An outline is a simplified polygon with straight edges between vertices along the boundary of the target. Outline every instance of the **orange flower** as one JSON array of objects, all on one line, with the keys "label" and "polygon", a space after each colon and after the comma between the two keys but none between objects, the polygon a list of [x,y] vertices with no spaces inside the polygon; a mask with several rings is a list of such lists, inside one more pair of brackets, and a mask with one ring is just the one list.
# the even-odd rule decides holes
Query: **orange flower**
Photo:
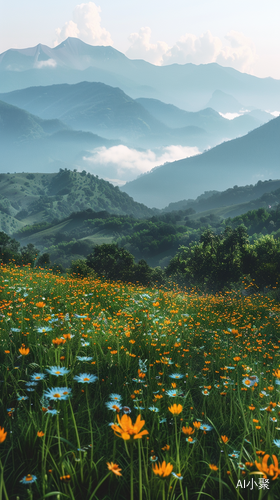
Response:
[{"label": "orange flower", "polygon": [[37,434],[38,437],[43,437],[44,435],[45,434],[41,431],[38,431]]},{"label": "orange flower", "polygon": [[172,406],[168,408],[171,413],[176,416],[177,415],[178,415],[182,412],[183,408],[182,405],[173,404]]},{"label": "orange flower", "polygon": [[161,477],[168,477],[171,473],[173,469],[173,464],[172,466],[169,462],[167,465],[165,461],[163,461],[162,464],[157,465],[159,464],[152,465],[153,472]]},{"label": "orange flower", "polygon": [[277,455],[272,455],[273,461],[274,463],[269,465],[269,467],[267,464],[269,456],[269,454],[266,454],[262,460],[262,462],[260,463],[256,461],[255,460],[255,464],[259,471],[263,474],[264,478],[268,479],[267,478],[267,475],[271,476],[273,481],[274,480],[279,476],[280,470],[278,467],[278,460],[276,456]]},{"label": "orange flower", "polygon": [[162,449],[164,451],[168,451],[170,449],[170,445],[166,444]]},{"label": "orange flower", "polygon": [[273,371],[273,376],[279,379],[280,379],[280,370],[278,369],[276,369],[274,373]]},{"label": "orange flower", "polygon": [[27,347],[26,349],[22,347],[23,348],[19,348],[19,352],[23,355],[28,355],[30,351],[29,347],[28,349]]},{"label": "orange flower", "polygon": [[1,443],[6,439],[7,433],[6,431],[5,433],[5,429],[0,427],[0,443]]},{"label": "orange flower", "polygon": [[226,435],[222,435],[221,438],[221,439],[225,445],[229,440],[229,439]]},{"label": "orange flower", "polygon": [[114,424],[110,427],[114,430],[115,435],[121,437],[125,440],[138,439],[142,438],[143,435],[149,434],[147,430],[140,431],[145,423],[146,422],[141,420],[141,415],[138,416],[134,425],[133,426],[131,418],[127,414],[123,415],[120,420],[120,418],[117,413],[118,425]]},{"label": "orange flower", "polygon": [[121,476],[123,475],[119,472],[123,469],[120,469],[118,465],[113,463],[112,461],[111,463],[107,462],[108,469],[114,473],[116,475]]},{"label": "orange flower", "polygon": [[252,404],[250,407],[249,405],[249,409],[252,411],[256,409],[255,408]]},{"label": "orange flower", "polygon": [[36,307],[42,308],[45,307],[45,303],[41,301],[42,302],[37,302],[36,305]]},{"label": "orange flower", "polygon": [[199,429],[201,425],[201,422],[193,422],[193,427],[194,425],[195,429]]},{"label": "orange flower", "polygon": [[217,466],[213,464],[209,464],[209,467],[211,470],[218,471],[218,467]]},{"label": "orange flower", "polygon": [[182,428],[182,432],[186,435],[190,435],[194,433],[195,431],[195,429],[194,429],[190,426],[187,428],[183,426]]}]

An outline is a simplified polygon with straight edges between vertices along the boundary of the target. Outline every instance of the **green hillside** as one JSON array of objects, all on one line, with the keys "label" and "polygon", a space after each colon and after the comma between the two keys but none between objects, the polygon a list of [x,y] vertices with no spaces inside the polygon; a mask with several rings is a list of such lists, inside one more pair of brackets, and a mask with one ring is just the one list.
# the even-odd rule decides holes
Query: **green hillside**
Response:
[{"label": "green hillside", "polygon": [[[138,214],[128,210],[125,214],[116,209],[105,209],[92,203],[92,207],[85,206],[81,211],[79,204],[67,204],[69,190],[71,200],[71,187],[76,190],[76,199],[79,199],[79,190],[85,193],[92,181],[88,175],[62,171],[49,182],[45,197],[35,197],[34,190],[25,196],[27,209],[16,214],[16,210],[7,200],[4,208],[2,201],[2,228],[23,245],[33,244],[41,252],[48,252],[52,262],[61,263],[65,268],[70,265],[71,260],[86,257],[96,245],[114,242],[125,248],[138,259],[144,258],[150,266],[158,266],[165,267],[181,245],[188,245],[193,242],[198,241],[204,230],[211,229],[217,234],[221,234],[227,224],[233,228],[242,223],[248,228],[248,234],[255,238],[257,234],[276,234],[279,228],[278,216],[273,216],[280,203],[280,181],[259,182],[254,186],[241,186],[219,193],[205,193],[194,200],[188,200],[172,205],[178,209],[171,211],[172,204],[164,210],[154,212],[144,207],[138,207]],[[107,189],[105,198],[111,196],[110,185],[104,184]],[[79,184],[80,178],[88,184],[86,188]],[[9,184],[7,190],[11,195],[14,184]],[[65,216],[55,216],[58,212],[62,213],[63,206],[65,210]],[[131,199],[132,205],[136,209],[137,205]],[[72,207],[78,209],[72,213]],[[30,179],[35,182],[36,177]],[[23,187],[28,188],[24,182]],[[97,182],[97,188],[101,184]]]},{"label": "green hillside", "polygon": [[154,211],[141,204],[134,202],[130,197],[108,182],[98,178],[84,171],[80,173],[66,169],[54,174],[34,173],[0,174],[0,230],[11,234],[28,224],[53,222],[69,216],[74,211],[80,211],[90,208],[97,211],[107,210],[115,214],[131,214],[136,217],[148,217],[153,215]]}]

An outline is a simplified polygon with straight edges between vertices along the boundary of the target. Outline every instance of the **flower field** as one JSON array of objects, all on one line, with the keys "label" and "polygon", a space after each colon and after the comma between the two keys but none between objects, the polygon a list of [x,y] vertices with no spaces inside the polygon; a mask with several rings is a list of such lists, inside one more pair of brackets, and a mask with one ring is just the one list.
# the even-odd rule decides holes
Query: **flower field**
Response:
[{"label": "flower field", "polygon": [[1,266],[0,285],[0,500],[50,499],[93,500],[234,500],[280,500],[280,467],[278,463],[280,442],[280,305],[272,299],[258,295],[245,297],[236,292],[212,295],[204,295],[194,291],[187,292],[145,288],[118,282],[106,282],[96,279],[77,279],[50,274],[43,270]]}]

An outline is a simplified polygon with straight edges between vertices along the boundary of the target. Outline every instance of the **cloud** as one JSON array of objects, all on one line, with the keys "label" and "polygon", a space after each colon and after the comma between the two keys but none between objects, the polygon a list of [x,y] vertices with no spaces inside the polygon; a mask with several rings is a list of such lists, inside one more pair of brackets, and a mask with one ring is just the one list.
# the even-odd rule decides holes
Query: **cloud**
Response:
[{"label": "cloud", "polygon": [[232,30],[224,37],[229,43],[229,45],[224,46],[218,55],[216,62],[222,65],[228,65],[240,70],[243,71],[251,72],[252,66],[255,61],[256,57],[255,48],[251,40],[241,33]]},{"label": "cloud", "polygon": [[140,29],[139,33],[132,33],[128,38],[131,44],[129,48],[126,53],[126,56],[132,59],[144,59],[153,64],[161,65],[162,61],[162,56],[166,53],[169,48],[165,42],[159,41],[153,45],[150,41],[151,35],[151,30],[148,26]]},{"label": "cloud", "polygon": [[92,156],[82,158],[86,164],[84,168],[115,184],[122,184],[127,181],[135,179],[138,176],[153,169],[154,167],[162,165],[167,162],[171,162],[198,154],[200,153],[197,147],[185,147],[178,145],[173,145],[166,147],[157,149],[156,151],[151,150],[139,151],[123,145],[119,145],[108,148],[102,147],[94,150]]},{"label": "cloud", "polygon": [[37,61],[34,66],[35,67],[41,69],[39,68],[48,67],[56,67],[57,63],[55,60],[50,58],[50,59],[43,61]]},{"label": "cloud", "polygon": [[76,37],[87,43],[94,45],[112,45],[113,43],[110,33],[105,28],[101,27],[101,18],[100,16],[101,8],[97,6],[92,2],[86,4],[84,3],[76,6],[73,12],[73,19],[69,21],[61,28],[56,29],[56,39],[53,46],[56,46],[67,38],[70,37]]},{"label": "cloud", "polygon": [[163,41],[159,41],[153,44],[150,42],[151,36],[151,30],[149,27],[141,28],[138,33],[132,33],[128,38],[131,44],[125,55],[131,58],[140,58],[157,65],[163,65],[176,63],[181,64],[191,63],[196,64],[204,64],[216,62],[224,66],[231,66],[238,70],[250,72],[255,59],[255,48],[251,40],[242,33],[231,30],[223,39],[213,36],[210,30],[198,36],[188,33],[180,37],[174,45],[170,47]]},{"label": "cloud", "polygon": [[177,63],[182,64],[188,63],[201,64],[215,61],[222,47],[222,41],[217,37],[213,37],[209,30],[205,33],[198,37],[192,34],[186,34],[179,39],[163,56],[163,64]]}]

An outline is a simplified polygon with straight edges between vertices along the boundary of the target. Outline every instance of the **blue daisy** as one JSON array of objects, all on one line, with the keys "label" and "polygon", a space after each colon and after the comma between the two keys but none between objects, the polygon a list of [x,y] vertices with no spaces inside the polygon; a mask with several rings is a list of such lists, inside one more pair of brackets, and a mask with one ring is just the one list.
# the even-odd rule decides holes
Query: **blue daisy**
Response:
[{"label": "blue daisy", "polygon": [[23,478],[23,479],[19,481],[24,484],[31,484],[37,480],[37,477],[34,475],[29,474]]},{"label": "blue daisy", "polygon": [[46,378],[46,374],[39,373],[35,373],[33,374],[32,374],[30,378],[31,378],[31,380],[35,382],[36,381],[42,380]]},{"label": "blue daisy", "polygon": [[45,391],[44,396],[49,399],[54,400],[67,400],[72,390],[66,387],[59,388],[57,387],[58,388],[48,389],[48,391]]},{"label": "blue daisy", "polygon": [[210,425],[206,424],[201,424],[200,429],[201,430],[206,431],[210,431],[214,428]]},{"label": "blue daisy", "polygon": [[184,477],[179,474],[177,474],[174,472],[172,472],[172,475],[177,479],[182,480],[183,478]]},{"label": "blue daisy", "polygon": [[44,413],[48,413],[52,415],[56,415],[60,412],[58,410],[54,409],[49,410],[49,409]]},{"label": "blue daisy", "polygon": [[157,407],[153,406],[152,406],[148,408],[150,409],[148,410],[155,412],[155,413],[159,412],[159,409]]},{"label": "blue daisy", "polygon": [[178,373],[174,373],[168,376],[171,378],[174,379],[180,379],[184,378],[184,375]]},{"label": "blue daisy", "polygon": [[88,356],[90,357],[85,356],[81,357],[83,356],[77,356],[77,360],[82,361],[90,361],[94,358],[92,357]]},{"label": "blue daisy", "polygon": [[176,389],[172,389],[174,390],[170,390],[166,391],[166,394],[171,397],[175,397],[178,396],[178,390]]},{"label": "blue daisy", "polygon": [[45,333],[50,331],[53,329],[50,327],[38,327],[37,330],[38,333]]},{"label": "blue daisy", "polygon": [[118,394],[114,393],[113,393],[109,395],[109,398],[114,401],[120,401],[122,398],[122,396]]},{"label": "blue daisy", "polygon": [[67,374],[71,371],[63,367],[55,366],[53,366],[48,369],[45,370],[52,375],[59,376],[67,375]]},{"label": "blue daisy", "polygon": [[122,407],[119,403],[119,401],[113,402],[115,401],[109,401],[111,402],[106,402],[105,405],[108,409],[116,412],[118,409],[119,411],[123,408]]},{"label": "blue daisy", "polygon": [[95,382],[98,378],[96,375],[92,375],[84,373],[83,374],[77,375],[73,377],[74,379],[75,380],[80,383],[91,383]]},{"label": "blue daisy", "polygon": [[27,400],[29,398],[26,396],[20,396],[16,399],[19,401]]}]

